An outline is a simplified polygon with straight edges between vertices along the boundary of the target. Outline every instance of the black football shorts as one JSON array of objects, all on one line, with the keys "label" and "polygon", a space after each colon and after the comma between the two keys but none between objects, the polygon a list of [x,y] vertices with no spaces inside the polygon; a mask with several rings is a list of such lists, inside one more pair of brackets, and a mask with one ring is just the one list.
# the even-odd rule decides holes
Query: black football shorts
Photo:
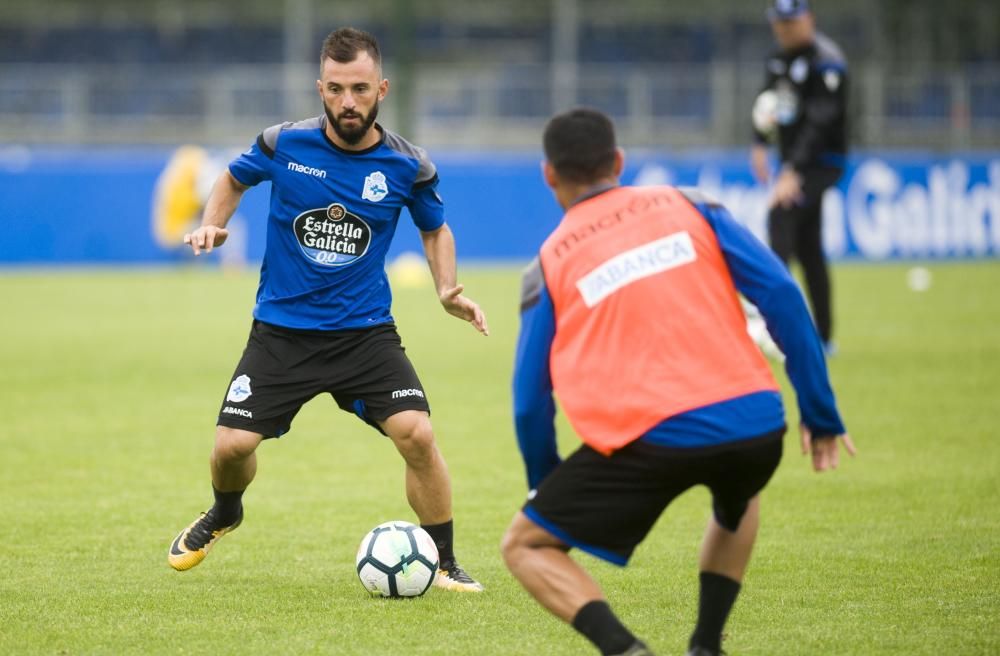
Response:
[{"label": "black football shorts", "polygon": [[343,410],[354,414],[381,432],[378,423],[398,412],[406,410],[430,411],[421,383],[401,344],[400,338],[393,323],[382,324],[369,328],[334,331],[300,331],[275,326],[254,320],[243,355],[233,375],[218,417],[218,425],[259,433],[267,437],[279,437],[288,431],[294,417],[307,401],[323,393],[329,393]]},{"label": "black football shorts", "polygon": [[714,516],[721,526],[733,532],[737,529],[750,501],[769,481],[781,460],[783,428],[767,435],[710,447],[686,449],[665,447],[638,440],[606,457],[584,444],[555,469],[540,485],[523,510],[530,519],[567,544],[618,565],[625,565],[637,545],[643,540],[666,507],[683,492],[697,485],[706,485],[712,493]]}]

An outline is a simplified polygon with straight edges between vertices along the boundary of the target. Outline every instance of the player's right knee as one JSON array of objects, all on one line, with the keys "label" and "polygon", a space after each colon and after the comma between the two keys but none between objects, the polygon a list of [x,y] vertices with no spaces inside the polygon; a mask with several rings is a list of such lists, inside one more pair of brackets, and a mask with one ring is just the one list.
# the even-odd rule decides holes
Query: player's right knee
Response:
[{"label": "player's right knee", "polygon": [[524,546],[520,536],[514,524],[512,524],[506,531],[501,539],[500,548],[503,559],[509,565],[515,560],[519,549]]},{"label": "player's right knee", "polygon": [[262,438],[259,434],[246,431],[221,426],[217,427],[214,449],[214,455],[217,460],[227,461],[244,459],[254,453]]},{"label": "player's right knee", "polygon": [[398,431],[392,432],[391,437],[398,449],[407,459],[423,460],[432,458],[435,447],[434,433],[429,421],[425,419],[413,423]]},{"label": "player's right knee", "polygon": [[[538,528],[519,511],[514,517],[501,539],[500,550],[505,561],[508,565],[524,554],[524,550],[537,546],[536,541],[532,535]],[[538,538],[537,533],[534,537]]]}]

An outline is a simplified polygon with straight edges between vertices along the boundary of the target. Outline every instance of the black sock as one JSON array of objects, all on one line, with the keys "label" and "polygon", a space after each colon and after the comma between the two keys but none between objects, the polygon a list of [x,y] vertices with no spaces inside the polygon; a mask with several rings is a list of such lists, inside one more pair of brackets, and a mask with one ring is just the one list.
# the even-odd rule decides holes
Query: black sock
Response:
[{"label": "black sock", "polygon": [[741,588],[741,583],[722,575],[701,571],[698,621],[689,643],[690,648],[700,646],[717,654],[721,648],[721,634],[731,609]]},{"label": "black sock", "polygon": [[454,561],[453,540],[453,520],[449,520],[441,524],[431,525],[420,525],[430,536],[435,543],[438,550],[440,562],[443,563]]},{"label": "black sock", "polygon": [[636,638],[618,619],[605,601],[601,600],[595,600],[584,605],[577,613],[572,621],[572,626],[600,649],[602,654],[619,654],[624,652],[637,642]]},{"label": "black sock", "polygon": [[213,491],[215,498],[215,503],[213,507],[213,514],[221,526],[230,526],[238,520],[241,514],[242,506],[242,497],[245,490],[229,492],[221,492],[213,486]]}]

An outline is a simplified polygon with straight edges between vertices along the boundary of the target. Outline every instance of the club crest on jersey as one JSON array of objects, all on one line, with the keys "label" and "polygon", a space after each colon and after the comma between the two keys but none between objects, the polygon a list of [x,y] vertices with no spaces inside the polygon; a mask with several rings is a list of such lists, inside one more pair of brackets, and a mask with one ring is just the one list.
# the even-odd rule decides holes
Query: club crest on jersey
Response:
[{"label": "club crest on jersey", "polygon": [[353,263],[365,254],[371,242],[372,236],[371,228],[364,220],[348,211],[342,204],[334,203],[327,207],[310,210],[299,215],[293,222],[293,231],[303,253],[308,259],[325,266],[341,266]]},{"label": "club crest on jersey", "polygon": [[835,70],[827,70],[823,77],[824,82],[829,91],[834,92],[836,91],[840,84],[840,74]]},{"label": "club crest on jersey", "polygon": [[789,70],[789,77],[797,84],[803,83],[807,78],[809,71],[809,63],[804,57],[797,57],[791,64]]},{"label": "club crest on jersey", "polygon": [[235,403],[239,403],[250,397],[252,393],[250,383],[250,378],[246,375],[240,375],[232,381],[227,394],[226,400]]},{"label": "club crest on jersey", "polygon": [[377,202],[383,199],[388,193],[387,181],[385,176],[381,171],[376,171],[366,176],[362,192],[362,199]]}]

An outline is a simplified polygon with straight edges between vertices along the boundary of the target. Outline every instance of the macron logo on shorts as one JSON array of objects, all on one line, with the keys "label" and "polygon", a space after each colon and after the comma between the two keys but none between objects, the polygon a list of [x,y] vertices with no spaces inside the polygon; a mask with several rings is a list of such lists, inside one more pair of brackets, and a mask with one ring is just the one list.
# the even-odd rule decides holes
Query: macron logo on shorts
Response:
[{"label": "macron logo on shorts", "polygon": [[687,231],[682,231],[637,247],[615,256],[601,264],[577,281],[576,285],[587,307],[593,307],[605,298],[620,289],[634,282],[661,272],[694,262],[697,258],[692,239]]},{"label": "macron logo on shorts", "polygon": [[421,398],[425,398],[425,394],[422,390],[410,388],[411,389],[406,389],[396,390],[392,392],[391,398],[396,399],[414,396]]}]

